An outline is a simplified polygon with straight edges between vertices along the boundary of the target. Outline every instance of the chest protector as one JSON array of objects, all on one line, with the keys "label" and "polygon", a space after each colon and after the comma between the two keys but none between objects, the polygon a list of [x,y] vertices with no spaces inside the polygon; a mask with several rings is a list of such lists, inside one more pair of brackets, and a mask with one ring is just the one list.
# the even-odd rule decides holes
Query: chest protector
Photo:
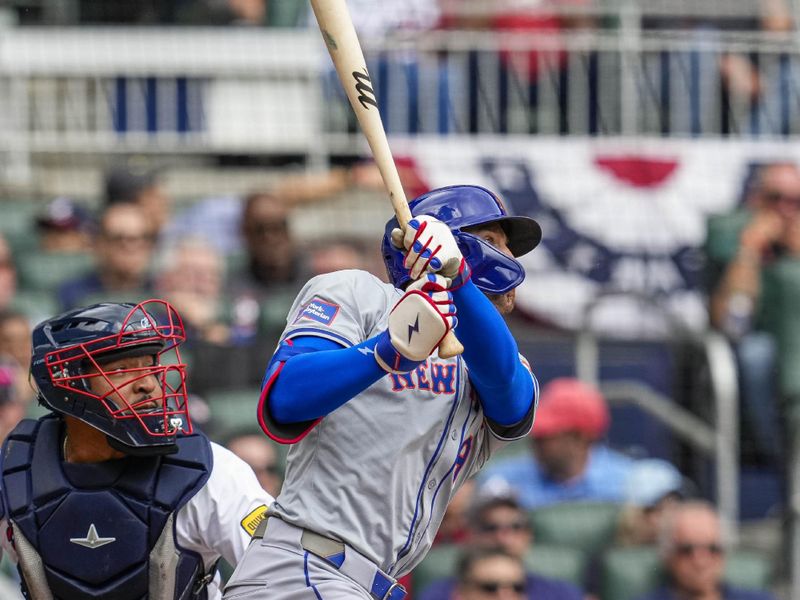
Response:
[{"label": "chest protector", "polygon": [[205,585],[209,581],[199,554],[178,547],[174,525],[176,514],[206,483],[212,468],[212,452],[207,438],[196,434],[177,437],[178,453],[157,457],[128,457],[115,462],[111,477],[99,485],[86,484],[76,485],[67,477],[60,453],[62,423],[58,417],[46,417],[37,421],[25,419],[16,427],[3,446],[2,461],[2,491],[6,514],[12,527],[19,568],[29,596],[38,600],[193,600],[206,598]]}]

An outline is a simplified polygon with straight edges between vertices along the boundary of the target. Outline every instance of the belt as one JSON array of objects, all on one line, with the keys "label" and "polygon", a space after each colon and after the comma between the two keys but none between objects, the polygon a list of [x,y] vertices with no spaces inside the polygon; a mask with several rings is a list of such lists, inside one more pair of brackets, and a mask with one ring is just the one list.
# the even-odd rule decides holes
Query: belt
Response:
[{"label": "belt", "polygon": [[269,526],[286,530],[289,529],[301,532],[299,541],[302,548],[327,562],[348,577],[352,579],[367,591],[376,600],[404,600],[407,596],[407,590],[393,578],[382,571],[371,561],[351,547],[340,541],[323,536],[313,531],[293,526],[276,517],[271,517],[261,522],[254,533],[253,538],[263,538],[269,521]]}]

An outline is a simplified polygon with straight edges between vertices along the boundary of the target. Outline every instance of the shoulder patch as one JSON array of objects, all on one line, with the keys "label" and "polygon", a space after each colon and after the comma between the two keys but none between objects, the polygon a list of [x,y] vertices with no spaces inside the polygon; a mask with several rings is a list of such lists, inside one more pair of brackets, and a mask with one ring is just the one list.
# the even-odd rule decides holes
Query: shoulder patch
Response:
[{"label": "shoulder patch", "polygon": [[303,319],[309,319],[323,324],[327,326],[331,325],[339,312],[340,306],[336,304],[323,300],[316,296],[306,304],[305,304],[295,320],[295,323]]},{"label": "shoulder patch", "polygon": [[266,517],[268,507],[262,504],[244,517],[240,524],[250,537],[252,537],[258,526]]}]

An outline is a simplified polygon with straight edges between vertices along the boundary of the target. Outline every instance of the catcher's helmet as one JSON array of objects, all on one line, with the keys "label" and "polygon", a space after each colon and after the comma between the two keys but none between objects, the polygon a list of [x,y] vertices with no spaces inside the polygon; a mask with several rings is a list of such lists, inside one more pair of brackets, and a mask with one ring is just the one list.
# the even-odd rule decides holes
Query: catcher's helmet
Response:
[{"label": "catcher's helmet", "polygon": [[[185,383],[185,365],[181,361],[178,346],[186,339],[181,318],[170,304],[162,300],[149,300],[139,304],[103,303],[69,311],[38,324],[32,334],[33,347],[31,373],[38,389],[40,402],[57,413],[72,416],[105,433],[112,446],[128,454],[141,455],[170,453],[176,450],[175,439],[178,432],[191,433],[192,428],[189,416]],[[153,364],[105,371],[103,366],[126,358],[153,355]],[[148,382],[151,392],[136,391],[145,387],[142,381]],[[120,382],[120,374],[131,374]]]},{"label": "catcher's helmet", "polygon": [[[524,270],[519,262],[507,256],[482,239],[462,230],[473,226],[497,223],[502,227],[508,238],[508,246],[514,256],[518,257],[530,251],[541,241],[542,233],[539,224],[532,218],[520,216],[509,216],[502,203],[496,195],[482,187],[471,185],[458,185],[433,190],[413,200],[409,205],[412,216],[428,215],[436,218],[450,226],[458,245],[472,272],[472,279],[480,290],[488,293],[502,294],[518,286],[524,280]],[[407,269],[403,266],[405,252],[392,244],[391,231],[399,226],[397,219],[393,218],[386,225],[382,243],[382,253],[390,280],[396,287],[401,288],[410,280]]]}]

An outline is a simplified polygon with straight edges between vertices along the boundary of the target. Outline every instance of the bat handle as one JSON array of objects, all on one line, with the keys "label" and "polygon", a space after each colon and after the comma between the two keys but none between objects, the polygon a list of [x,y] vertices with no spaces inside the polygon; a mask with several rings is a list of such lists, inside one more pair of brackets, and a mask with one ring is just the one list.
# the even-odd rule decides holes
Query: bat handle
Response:
[{"label": "bat handle", "polygon": [[462,354],[464,350],[463,346],[457,338],[451,329],[442,340],[438,348],[438,356],[443,359],[447,359]]}]

